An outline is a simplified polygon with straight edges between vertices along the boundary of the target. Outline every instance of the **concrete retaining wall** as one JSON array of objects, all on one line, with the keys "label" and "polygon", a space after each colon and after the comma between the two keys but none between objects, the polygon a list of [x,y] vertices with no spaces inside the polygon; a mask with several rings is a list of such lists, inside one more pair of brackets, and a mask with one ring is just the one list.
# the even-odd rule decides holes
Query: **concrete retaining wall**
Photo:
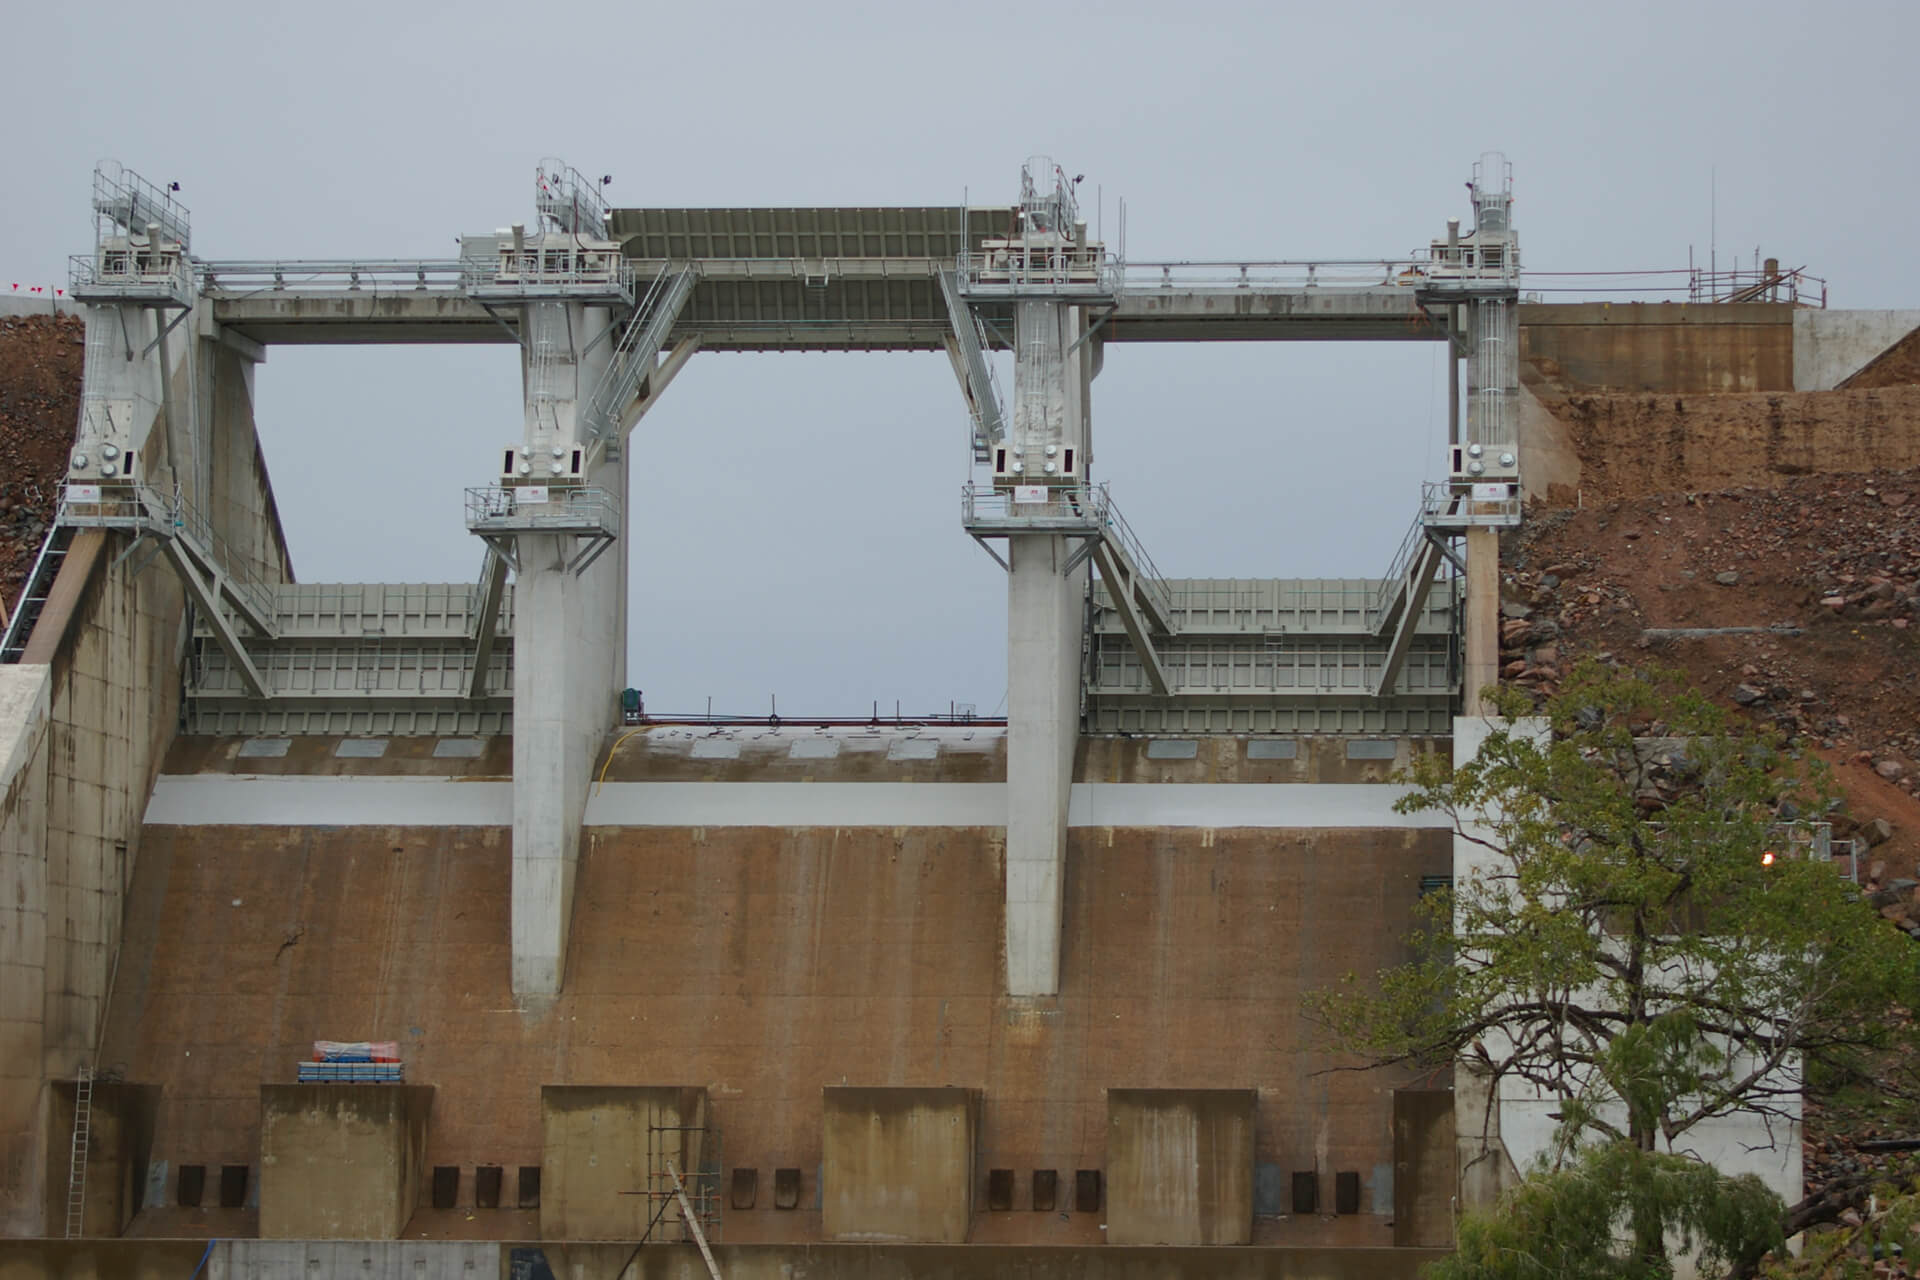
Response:
[{"label": "concrete retaining wall", "polygon": [[1793,319],[1793,390],[1817,391],[1833,389],[1920,326],[1920,311],[1850,311],[1796,310]]},{"label": "concrete retaining wall", "polygon": [[1543,380],[1567,393],[1615,392],[1694,393],[1789,391],[1795,388],[1795,308],[1786,304],[1575,303],[1522,305],[1519,312],[1523,377]]}]

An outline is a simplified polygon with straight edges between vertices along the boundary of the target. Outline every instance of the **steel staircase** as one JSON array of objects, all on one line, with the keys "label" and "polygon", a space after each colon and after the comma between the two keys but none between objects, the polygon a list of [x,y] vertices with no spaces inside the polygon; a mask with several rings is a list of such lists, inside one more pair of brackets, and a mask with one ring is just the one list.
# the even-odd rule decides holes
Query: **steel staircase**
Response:
[{"label": "steel staircase", "polygon": [[44,608],[72,540],[74,529],[57,523],[51,527],[30,573],[17,606],[9,619],[4,635],[0,640],[0,663],[20,663],[35,624]]}]

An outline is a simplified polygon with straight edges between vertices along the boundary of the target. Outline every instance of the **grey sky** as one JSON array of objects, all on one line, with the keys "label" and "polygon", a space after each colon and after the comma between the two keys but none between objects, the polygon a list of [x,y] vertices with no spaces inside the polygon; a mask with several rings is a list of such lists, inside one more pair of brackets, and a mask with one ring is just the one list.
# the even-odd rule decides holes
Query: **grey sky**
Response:
[{"label": "grey sky", "polygon": [[[1418,248],[1465,208],[1462,183],[1481,150],[1503,148],[1514,162],[1523,259],[1534,270],[1679,268],[1708,249],[1710,172],[1716,170],[1721,255],[1765,251],[1830,278],[1836,307],[1920,307],[1920,264],[1912,250],[1920,8],[1909,3],[1338,4],[413,4],[15,4],[8,9],[0,283],[64,281],[65,256],[89,247],[88,171],[103,156],[184,188],[198,254],[219,258],[449,256],[455,235],[528,217],[533,163],[548,153],[613,176],[619,205],[1007,203],[1028,153],[1048,152],[1113,202],[1126,196],[1131,259],[1386,257]],[[990,712],[1004,689],[1004,589],[999,570],[957,527],[967,422],[944,356],[707,356],[695,358],[636,440],[631,677],[657,709],[760,709],[773,691],[788,714],[969,701]],[[1178,576],[1356,576],[1381,573],[1407,522],[1445,417],[1435,346],[1113,347],[1094,393],[1095,466],[1165,572]],[[279,349],[259,374],[260,428],[302,579],[464,580],[478,571],[480,548],[460,524],[460,488],[489,480],[493,450],[521,430],[513,350]]]}]

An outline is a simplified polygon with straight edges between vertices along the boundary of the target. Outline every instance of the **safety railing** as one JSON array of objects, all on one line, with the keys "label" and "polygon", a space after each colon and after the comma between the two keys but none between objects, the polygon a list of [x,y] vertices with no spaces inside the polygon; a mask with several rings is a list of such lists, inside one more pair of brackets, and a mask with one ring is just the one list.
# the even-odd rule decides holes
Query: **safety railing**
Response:
[{"label": "safety railing", "polygon": [[591,182],[574,168],[555,158],[544,158],[536,168],[536,210],[546,226],[563,233],[590,234],[597,238],[604,236],[609,209],[598,184]]},{"label": "safety railing", "polygon": [[472,487],[465,491],[466,522],[470,531],[482,534],[532,533],[587,534],[611,538],[619,532],[619,507],[611,491],[592,487],[517,485]]},{"label": "safety railing", "polygon": [[1688,291],[1690,301],[1709,303],[1772,302],[1813,309],[1826,309],[1828,282],[1801,269],[1761,268],[1718,271],[1690,269]]},{"label": "safety railing", "polygon": [[963,486],[963,525],[971,531],[977,527],[990,532],[1003,526],[1008,530],[1034,529],[1096,533],[1105,525],[1110,504],[1105,484],[1091,485],[1023,486],[1012,488],[998,488],[969,483]]},{"label": "safety railing", "polygon": [[259,580],[248,567],[249,563],[226,538],[217,533],[205,515],[181,498],[147,485],[69,483],[62,487],[57,522],[76,527],[103,527],[186,541],[225,576],[229,590],[243,600],[259,619],[274,617],[274,594],[271,586]]},{"label": "safety railing", "polygon": [[631,303],[634,294],[635,274],[632,265],[613,248],[584,246],[569,242],[558,246],[547,245],[531,246],[518,253],[504,252],[487,257],[463,259],[462,288],[477,295],[508,293],[524,296],[546,294],[573,294],[616,295]]},{"label": "safety railing", "polygon": [[94,170],[92,202],[99,234],[102,240],[116,231],[135,236],[145,236],[149,227],[157,227],[160,237],[185,249],[190,241],[190,213],[175,197],[172,191],[149,182],[114,161],[101,161]]},{"label": "safety railing", "polygon": [[69,256],[69,295],[81,300],[156,300],[189,306],[193,295],[192,265],[184,254],[170,250],[154,252],[141,248],[103,246],[96,254]]},{"label": "safety railing", "polygon": [[1420,514],[1416,516],[1395,553],[1374,597],[1368,620],[1370,625],[1377,626],[1388,610],[1397,594],[1406,589],[1408,577],[1416,555],[1428,537],[1425,505]]},{"label": "safety railing", "polygon": [[440,260],[354,260],[200,261],[195,264],[203,291],[233,294],[283,291],[293,293],[394,293],[403,291],[457,293],[463,291],[468,263],[458,259]]},{"label": "safety railing", "polygon": [[1122,265],[1098,246],[1051,242],[1033,242],[1011,241],[1009,247],[989,247],[980,251],[963,251],[956,257],[957,280],[962,294],[1025,294],[1043,296],[1087,296],[1108,297],[1116,295],[1122,284]]},{"label": "safety railing", "polygon": [[620,336],[607,369],[590,398],[585,426],[590,438],[604,440],[617,433],[620,417],[638,393],[642,381],[653,371],[655,358],[662,349],[695,283],[695,274],[689,266],[678,270],[664,270],[654,279]]},{"label": "safety railing", "polygon": [[1139,538],[1111,500],[1106,484],[987,488],[970,483],[963,486],[963,528],[977,537],[1026,532],[1057,532],[1102,538],[1112,543],[1127,561],[1143,589],[1152,594],[1163,618],[1173,618],[1172,591]]},{"label": "safety railing", "polygon": [[1422,501],[1422,521],[1429,527],[1443,529],[1462,529],[1470,527],[1510,528],[1520,523],[1524,501],[1509,484],[1499,483],[1473,487],[1486,492],[1456,492],[1450,482],[1424,482]]},{"label": "safety railing", "polygon": [[1335,288],[1419,287],[1427,283],[1429,265],[1422,257],[1393,260],[1203,261],[1130,262],[1119,267],[1119,287],[1128,293],[1149,291],[1284,290]]}]

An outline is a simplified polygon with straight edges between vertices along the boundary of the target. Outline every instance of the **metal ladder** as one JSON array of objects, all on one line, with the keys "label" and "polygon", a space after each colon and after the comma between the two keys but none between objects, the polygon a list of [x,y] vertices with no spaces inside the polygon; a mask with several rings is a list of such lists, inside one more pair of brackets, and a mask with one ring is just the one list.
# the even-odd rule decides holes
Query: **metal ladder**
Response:
[{"label": "metal ladder", "polygon": [[0,637],[0,664],[20,662],[34,627],[49,597],[60,566],[71,543],[74,532],[72,527],[55,524],[49,531],[27,580],[17,607],[9,618],[4,637]]},{"label": "metal ladder", "polygon": [[91,1068],[82,1065],[76,1080],[75,1107],[70,1156],[65,1236],[70,1240],[82,1237],[85,1203],[85,1189],[90,1131],[90,1115],[93,1080]]}]

